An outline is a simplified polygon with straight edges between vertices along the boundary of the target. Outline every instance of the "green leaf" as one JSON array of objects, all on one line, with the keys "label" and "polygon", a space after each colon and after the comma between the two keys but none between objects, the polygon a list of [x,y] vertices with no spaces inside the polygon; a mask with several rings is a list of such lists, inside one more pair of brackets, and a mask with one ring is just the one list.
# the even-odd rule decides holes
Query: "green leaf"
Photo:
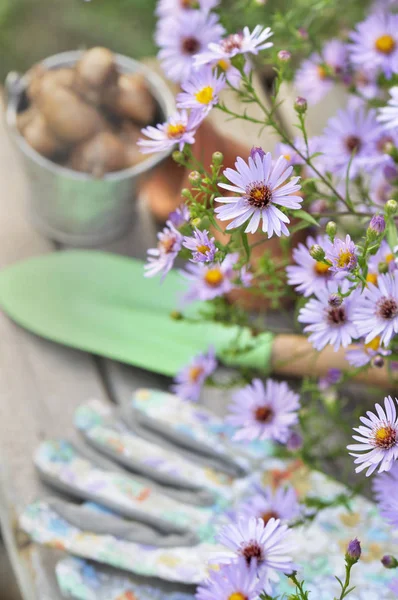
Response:
[{"label": "green leaf", "polygon": [[394,221],[392,219],[387,222],[386,229],[386,237],[389,244],[389,245],[392,249],[398,246],[398,231]]},{"label": "green leaf", "polygon": [[241,233],[242,242],[247,256],[247,260],[250,260],[251,252],[251,250],[248,241],[248,237],[246,233],[242,230]]},{"label": "green leaf", "polygon": [[320,227],[319,223],[316,220],[313,216],[304,210],[303,209],[299,209],[294,211],[293,212],[294,217],[297,218],[301,219],[312,225],[317,226],[315,227]]}]

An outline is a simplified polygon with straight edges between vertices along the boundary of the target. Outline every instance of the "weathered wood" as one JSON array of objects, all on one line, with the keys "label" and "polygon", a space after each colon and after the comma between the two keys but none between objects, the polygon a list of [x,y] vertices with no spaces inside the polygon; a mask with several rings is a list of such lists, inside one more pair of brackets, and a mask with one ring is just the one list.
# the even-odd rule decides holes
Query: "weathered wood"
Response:
[{"label": "weathered wood", "polygon": [[[107,397],[93,360],[90,356],[68,349],[38,338],[19,328],[4,315],[0,314],[0,452],[1,459],[0,476],[0,521],[5,542],[24,600],[58,600],[60,596],[55,587],[45,580],[42,550],[32,545],[17,529],[17,514],[27,503],[49,491],[44,489],[35,473],[32,458],[35,449],[44,437],[64,436],[73,437],[72,415],[77,405],[91,396]],[[3,268],[21,259],[51,251],[51,245],[32,230],[26,219],[25,201],[27,194],[20,169],[2,124],[0,130],[0,179],[2,187],[0,217],[0,267]]]}]

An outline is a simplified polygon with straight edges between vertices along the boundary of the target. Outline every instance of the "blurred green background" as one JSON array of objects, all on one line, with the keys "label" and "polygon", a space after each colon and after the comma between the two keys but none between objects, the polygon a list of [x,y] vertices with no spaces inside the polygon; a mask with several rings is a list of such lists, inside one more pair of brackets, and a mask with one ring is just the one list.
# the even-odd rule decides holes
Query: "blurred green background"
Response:
[{"label": "blurred green background", "polygon": [[[153,32],[155,23],[154,8],[157,0],[0,0],[0,75],[1,81],[10,70],[25,71],[36,62],[60,51],[103,45],[115,51],[138,58],[155,54],[156,50],[153,41]],[[223,21],[229,31],[238,30],[246,24],[252,27],[258,23],[272,26],[275,32],[275,47],[297,51],[296,57],[311,51],[315,47],[320,46],[324,38],[331,37],[351,27],[354,22],[362,18],[370,0],[266,0],[264,4],[259,4],[259,0],[223,0]],[[311,30],[311,42],[303,48],[303,42],[296,38],[298,25]]]}]

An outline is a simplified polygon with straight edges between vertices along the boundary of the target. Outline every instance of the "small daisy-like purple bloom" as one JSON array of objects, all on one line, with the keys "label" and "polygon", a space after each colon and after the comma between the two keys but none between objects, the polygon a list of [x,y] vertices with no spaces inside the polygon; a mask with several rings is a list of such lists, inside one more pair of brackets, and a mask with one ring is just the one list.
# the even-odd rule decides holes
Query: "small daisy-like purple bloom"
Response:
[{"label": "small daisy-like purple bloom", "polygon": [[183,237],[175,228],[172,223],[168,221],[166,227],[157,236],[159,241],[157,247],[147,250],[148,261],[144,268],[145,270],[145,277],[152,277],[161,274],[163,279],[173,266],[175,260],[181,248]]},{"label": "small daisy-like purple bloom", "polygon": [[206,380],[217,368],[217,362],[214,349],[211,346],[206,354],[201,354],[193,358],[191,362],[178,373],[174,380],[174,384],[171,386],[171,390],[181,398],[195,402],[199,400],[200,394],[203,386]]},{"label": "small daisy-like purple bloom", "polygon": [[353,321],[356,326],[360,336],[365,336],[365,344],[379,336],[382,343],[387,347],[394,335],[398,333],[398,271],[393,271],[392,273],[379,275],[377,281],[377,287],[369,282],[362,294],[355,304],[353,314]]},{"label": "small daisy-like purple bloom", "polygon": [[389,79],[393,73],[398,73],[398,15],[394,15],[386,13],[378,12],[370,15],[368,18],[357,25],[355,30],[351,34],[351,39],[352,43],[349,46],[349,50],[351,62],[355,65],[367,69],[376,69],[383,72]]},{"label": "small daisy-like purple bloom", "polygon": [[394,527],[398,527],[398,497],[397,493],[398,487],[398,463],[394,463],[388,473],[382,473],[377,475],[373,480],[373,491],[375,495],[381,515]]},{"label": "small daisy-like purple bloom", "polygon": [[342,371],[336,368],[332,368],[327,371],[325,376],[319,379],[318,384],[319,390],[324,391],[328,390],[331,386],[335,385],[340,382],[342,375]]},{"label": "small daisy-like purple bloom", "polygon": [[344,273],[351,272],[357,265],[357,257],[356,246],[347,233],[345,241],[338,238],[336,238],[332,246],[326,251],[326,259],[332,263],[331,270],[336,273]]},{"label": "small daisy-like purple bloom", "polygon": [[225,86],[225,75],[218,76],[210,66],[208,66],[197,72],[193,72],[188,80],[182,84],[182,92],[177,97],[177,106],[180,108],[189,108],[201,110],[207,113],[218,103],[218,94]]},{"label": "small daisy-like purple bloom", "polygon": [[195,229],[192,237],[184,236],[183,246],[192,251],[192,262],[213,262],[217,249],[215,245],[215,238],[209,236],[209,232],[206,230],[201,231],[197,229]]},{"label": "small daisy-like purple bloom", "polygon": [[368,262],[368,270],[367,281],[375,285],[377,285],[379,274],[395,271],[398,267],[396,262],[394,253],[386,241],[382,240],[379,248],[375,255],[370,256]]},{"label": "small daisy-like purple bloom", "polygon": [[260,488],[260,486],[256,486],[258,492],[252,495],[248,501],[238,507],[238,513],[247,518],[253,517],[260,518],[264,521],[265,526],[271,518],[279,519],[283,522],[291,521],[299,516],[301,509],[295,489],[291,486],[283,487],[274,490],[269,486],[264,489]]},{"label": "small daisy-like purple bloom", "polygon": [[252,54],[257,55],[259,51],[267,49],[273,46],[273,43],[266,41],[274,34],[269,27],[265,28],[258,24],[251,33],[248,27],[244,27],[243,31],[238,33],[232,34],[225,38],[217,42],[212,42],[208,44],[207,50],[199,54],[195,58],[195,65],[200,66],[213,63],[215,61],[228,60],[239,54]]},{"label": "small daisy-like purple bloom", "polygon": [[181,152],[185,144],[194,144],[196,131],[205,116],[202,111],[193,111],[190,113],[184,110],[176,113],[172,116],[164,124],[159,124],[155,127],[149,126],[143,129],[142,134],[147,137],[139,139],[137,143],[142,153],[164,152],[169,150],[177,144]]},{"label": "small daisy-like purple bloom", "polygon": [[207,13],[218,5],[220,0],[159,0],[157,5],[156,12],[157,15],[163,18],[168,17],[175,17],[184,12],[189,12],[193,10],[199,10],[205,13]]},{"label": "small daisy-like purple bloom", "polygon": [[301,243],[293,251],[293,258],[296,264],[290,265],[286,268],[287,278],[289,285],[295,286],[296,291],[306,296],[311,296],[318,288],[326,288],[327,283],[332,275],[330,266],[324,262],[314,260],[310,254],[310,248],[314,245],[318,245],[327,251],[332,244],[327,236],[318,236],[314,238],[310,235],[306,240],[305,245]]},{"label": "small daisy-like purple bloom", "polygon": [[384,409],[378,404],[375,406],[377,414],[367,410],[367,417],[360,417],[360,421],[364,424],[354,429],[359,435],[354,435],[353,439],[360,443],[347,446],[347,449],[351,451],[350,455],[356,457],[355,464],[360,465],[355,469],[357,473],[367,469],[366,476],[370,476],[379,466],[379,473],[390,470],[394,462],[398,457],[398,422],[395,402],[390,395],[384,399]]},{"label": "small daisy-like purple bloom", "polygon": [[325,164],[330,171],[340,177],[346,178],[348,166],[351,160],[349,175],[350,179],[355,178],[363,165],[364,159],[374,156],[374,142],[379,134],[379,126],[376,120],[376,114],[374,110],[367,111],[362,107],[356,107],[351,105],[345,110],[338,111],[337,115],[329,120],[322,136],[322,147]]},{"label": "small daisy-like purple bloom", "polygon": [[174,227],[178,228],[188,222],[190,218],[190,214],[188,206],[182,203],[182,205],[170,213],[168,219],[174,226]]},{"label": "small daisy-like purple bloom", "polygon": [[280,156],[273,168],[271,153],[267,153],[263,158],[257,151],[254,158],[249,157],[248,164],[239,156],[235,164],[236,170],[228,168],[224,172],[224,176],[234,185],[220,183],[219,187],[241,195],[239,196],[217,197],[216,201],[227,206],[216,207],[215,211],[220,221],[233,220],[227,226],[227,230],[235,228],[249,221],[245,230],[248,233],[255,233],[258,229],[262,219],[262,229],[270,238],[274,233],[279,236],[283,234],[288,236],[289,232],[285,224],[291,221],[275,204],[292,209],[299,209],[303,199],[295,194],[301,187],[298,183],[300,177],[293,177],[286,183],[293,171],[293,167],[288,165],[286,160]]},{"label": "small daisy-like purple bloom", "polygon": [[228,423],[238,428],[233,438],[237,440],[271,439],[285,444],[288,437],[290,428],[298,422],[298,411],[300,407],[300,400],[299,395],[293,392],[288,386],[286,382],[278,382],[268,379],[265,387],[261,379],[254,379],[252,383],[239,390],[234,394],[233,401],[229,408],[230,413],[227,419]]},{"label": "small daisy-like purple bloom", "polygon": [[[309,340],[318,352],[327,345],[332,344],[336,352],[341,346],[347,347],[353,340],[359,337],[357,328],[353,321],[353,313],[358,300],[358,295],[355,291],[349,296],[345,298],[340,306],[333,306],[329,304],[329,295],[337,291],[337,284],[331,281],[326,288],[321,288],[314,291],[316,298],[311,299],[299,312],[298,321],[305,324],[304,332],[309,334]],[[344,281],[342,288],[344,293],[348,290]]]},{"label": "small daisy-like purple bloom", "polygon": [[305,96],[310,104],[315,104],[321,100],[333,87],[335,78],[343,75],[347,68],[347,48],[345,44],[339,40],[333,39],[326,43],[323,49],[322,56],[317,53],[312,54],[308,59],[304,61],[298,70],[295,79],[295,84],[297,89],[300,94]]},{"label": "small daisy-like purple bloom", "polygon": [[366,344],[363,341],[360,345],[356,345],[347,351],[345,357],[349,364],[355,368],[359,368],[368,364],[377,356],[387,356],[391,354],[390,350],[386,349],[380,345],[380,337],[378,336]]},{"label": "small daisy-like purple bloom", "polygon": [[158,55],[163,69],[168,77],[173,81],[180,82],[187,80],[193,71],[195,56],[206,49],[209,43],[219,41],[225,31],[219,22],[217,14],[198,11],[185,11],[174,18],[166,18],[159,21],[157,31],[155,36],[157,45],[161,48]]},{"label": "small daisy-like purple bloom", "polygon": [[184,298],[187,302],[198,300],[204,301],[213,299],[229,292],[236,287],[235,280],[239,278],[239,273],[233,268],[238,260],[239,256],[236,252],[227,256],[222,263],[215,263],[208,265],[203,263],[187,264],[186,271],[182,271],[182,275],[191,282],[191,286]]},{"label": "small daisy-like purple bloom", "polygon": [[393,129],[398,128],[398,85],[390,89],[390,93],[391,97],[386,107],[379,108],[378,121],[382,123],[385,129]]},{"label": "small daisy-like purple bloom", "polygon": [[262,519],[238,517],[237,524],[227,524],[217,537],[218,541],[229,549],[232,553],[219,558],[227,563],[237,564],[239,560],[243,558],[249,567],[253,562],[256,566],[258,573],[266,578],[263,583],[266,594],[272,594],[271,582],[279,580],[278,572],[290,574],[294,568],[290,554],[292,547],[290,536],[290,531],[286,525],[282,525],[279,520],[270,519],[265,526]]},{"label": "small daisy-like purple bloom", "polygon": [[236,564],[230,564],[222,565],[219,571],[211,571],[209,579],[199,586],[196,593],[196,600],[257,600],[264,587],[264,583],[262,578],[258,579],[256,566],[254,562],[249,566],[242,557]]}]

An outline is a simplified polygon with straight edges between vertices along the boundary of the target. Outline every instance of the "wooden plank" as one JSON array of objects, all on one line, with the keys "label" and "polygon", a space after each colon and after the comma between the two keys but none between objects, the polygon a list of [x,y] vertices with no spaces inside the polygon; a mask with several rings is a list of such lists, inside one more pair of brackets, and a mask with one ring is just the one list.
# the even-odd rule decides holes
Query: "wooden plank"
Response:
[{"label": "wooden plank", "polygon": [[[19,328],[4,315],[0,314],[0,427],[0,521],[5,542],[24,600],[58,600],[60,595],[56,588],[45,575],[47,560],[43,560],[43,551],[30,543],[17,529],[17,515],[26,504],[49,491],[44,489],[35,473],[31,457],[43,437],[63,436],[74,437],[72,419],[75,408],[83,401],[92,396],[103,398],[107,397],[93,360],[90,356],[54,344],[38,338]],[[0,217],[0,268],[22,259],[52,251],[51,244],[34,232],[27,221],[25,203],[27,192],[19,166],[2,124],[0,128],[0,179],[2,187]]]}]

